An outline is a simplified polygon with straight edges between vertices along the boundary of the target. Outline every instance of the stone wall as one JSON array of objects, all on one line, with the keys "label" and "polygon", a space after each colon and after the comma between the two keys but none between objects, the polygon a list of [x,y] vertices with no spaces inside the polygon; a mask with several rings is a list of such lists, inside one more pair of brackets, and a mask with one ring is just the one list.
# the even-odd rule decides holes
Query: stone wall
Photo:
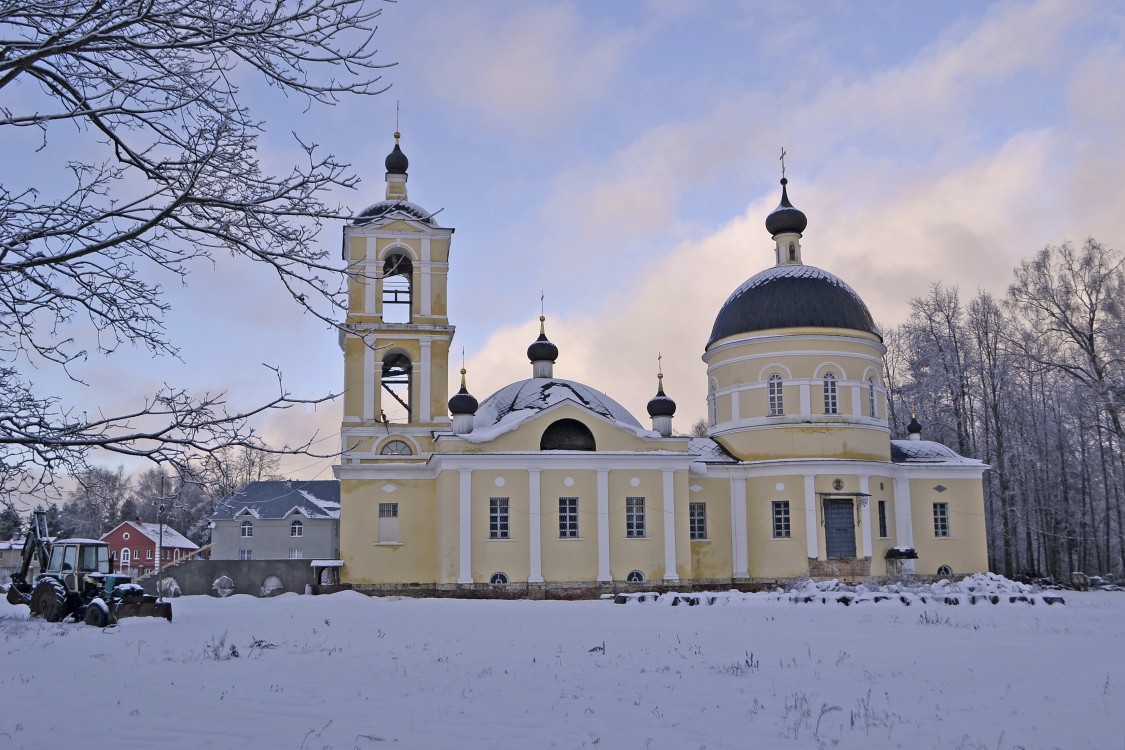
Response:
[{"label": "stone wall", "polygon": [[814,579],[827,579],[838,578],[847,581],[862,581],[871,577],[871,559],[867,557],[856,557],[854,558],[842,558],[825,560],[809,559],[809,576]]}]

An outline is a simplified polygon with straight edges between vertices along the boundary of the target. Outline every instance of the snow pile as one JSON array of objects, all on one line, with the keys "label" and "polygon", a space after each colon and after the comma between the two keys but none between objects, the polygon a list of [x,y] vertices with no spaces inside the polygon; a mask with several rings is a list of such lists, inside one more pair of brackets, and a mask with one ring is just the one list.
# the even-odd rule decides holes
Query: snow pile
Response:
[{"label": "snow pile", "polygon": [[934,603],[951,605],[987,603],[994,604],[1066,604],[1060,595],[1040,591],[1037,587],[1020,583],[992,573],[982,573],[968,576],[956,582],[945,579],[930,583],[908,580],[881,585],[871,582],[847,584],[835,579],[827,581],[802,580],[770,592],[747,593],[739,591],[691,593],[672,592],[661,594],[650,592],[619,594],[613,600],[618,603],[654,603],[673,606],[752,604],[758,602],[788,601],[794,603],[837,603],[845,605],[887,602],[905,605]]}]

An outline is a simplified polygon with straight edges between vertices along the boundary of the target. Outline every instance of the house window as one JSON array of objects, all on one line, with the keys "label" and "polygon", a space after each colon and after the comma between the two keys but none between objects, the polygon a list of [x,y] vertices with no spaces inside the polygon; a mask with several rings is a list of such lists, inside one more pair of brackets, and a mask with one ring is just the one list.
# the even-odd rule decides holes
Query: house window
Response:
[{"label": "house window", "polygon": [[868,378],[868,408],[869,416],[873,418],[877,418],[876,397],[875,383],[873,378]]},{"label": "house window", "polygon": [[401,440],[390,440],[381,447],[380,455],[389,455],[408,456],[412,454],[410,446],[405,442]]},{"label": "house window", "polygon": [[399,253],[389,255],[385,260],[383,267],[383,323],[409,323],[411,319],[412,273],[412,263],[406,255]]},{"label": "house window", "polygon": [[128,532],[123,532],[122,537],[122,539],[126,541],[130,539],[130,533]]},{"label": "house window", "polygon": [[632,583],[638,583],[643,582],[646,580],[643,572],[639,570],[633,570],[628,573],[626,577],[626,581]]},{"label": "house window", "polygon": [[715,390],[715,386],[713,383],[709,386],[708,401],[708,408],[710,425],[714,427],[717,423],[717,398]]},{"label": "house window", "polygon": [[772,501],[772,516],[773,538],[782,539],[786,539],[791,538],[791,528],[790,505],[789,501]]},{"label": "house window", "polygon": [[123,566],[128,567],[131,561],[131,551],[127,548],[121,549],[121,562]]},{"label": "house window", "polygon": [[137,561],[141,559],[140,549],[134,549],[133,553],[133,557],[135,561]]},{"label": "house window", "polygon": [[629,538],[641,538],[645,537],[645,497],[626,497],[626,536]]},{"label": "house window", "polygon": [[768,416],[782,416],[784,413],[783,398],[783,388],[781,375],[773,374],[768,378]]},{"label": "house window", "polygon": [[246,520],[241,523],[240,527],[241,533],[241,537],[253,537],[253,526],[252,521]]},{"label": "house window", "polygon": [[824,399],[824,414],[838,414],[837,379],[833,372],[828,372],[824,377],[823,383]]},{"label": "house window", "polygon": [[578,538],[579,534],[578,517],[578,497],[559,497],[559,534],[560,538]]},{"label": "house window", "polygon": [[398,515],[399,511],[397,502],[389,502],[385,503],[379,503],[379,544],[393,544],[398,543],[399,539],[398,522]]},{"label": "house window", "polygon": [[118,559],[118,553],[116,550],[112,550],[111,553],[111,559],[115,561]]},{"label": "house window", "polygon": [[239,549],[239,560],[252,560],[252,549]]},{"label": "house window", "polygon": [[691,502],[689,505],[689,536],[691,540],[702,540],[707,538],[706,523],[706,502]]},{"label": "house window", "polygon": [[303,548],[289,548],[289,559],[303,559]]},{"label": "house window", "polygon": [[303,523],[299,519],[291,522],[290,528],[290,533],[291,537],[303,537]]},{"label": "house window", "polygon": [[509,498],[505,497],[491,497],[490,502],[489,521],[490,539],[510,539],[509,514]]},{"label": "house window", "polygon": [[947,538],[950,536],[948,502],[935,502],[933,505],[934,527],[934,535],[938,538]]},{"label": "house window", "polygon": [[146,559],[150,560],[153,559],[153,550],[149,549],[151,550],[146,550]]},{"label": "house window", "polygon": [[883,500],[878,500],[878,513],[879,535],[882,539],[888,537],[887,510],[887,501]]}]

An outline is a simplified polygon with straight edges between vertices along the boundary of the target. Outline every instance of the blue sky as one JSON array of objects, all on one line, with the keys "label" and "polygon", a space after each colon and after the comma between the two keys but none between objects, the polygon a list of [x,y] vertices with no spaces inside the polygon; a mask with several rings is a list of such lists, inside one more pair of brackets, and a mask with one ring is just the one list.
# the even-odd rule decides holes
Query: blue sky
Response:
[{"label": "blue sky", "polygon": [[[804,261],[838,274],[861,294],[882,326],[903,322],[911,299],[936,281],[959,286],[965,298],[981,287],[1002,295],[1014,265],[1045,245],[1092,236],[1120,249],[1125,222],[1121,189],[1125,108],[1125,11],[1115,4],[1077,1],[905,3],[462,2],[438,1],[386,4],[377,37],[390,91],[323,111],[245,86],[244,98],[267,123],[262,157],[279,165],[292,157],[291,130],[352,163],[363,181],[357,190],[338,198],[358,210],[383,195],[383,160],[393,143],[396,101],[401,107],[402,148],[411,160],[409,196],[455,229],[449,293],[456,348],[466,350],[470,389],[479,398],[532,373],[524,352],[537,333],[540,291],[545,292],[549,337],[561,348],[555,374],[605,391],[646,422],[644,404],[655,390],[656,352],[663,352],[666,390],[680,405],[673,427],[684,432],[705,413],[705,369],[700,358],[717,310],[740,282],[771,264],[772,244],[761,222],[778,201],[779,151],[785,146],[791,198],[810,218],[803,242]],[[340,389],[344,375],[335,333],[302,315],[263,270],[222,258],[216,266],[196,268],[186,289],[173,289],[168,328],[183,348],[182,362],[154,361],[138,350],[87,363],[74,402],[106,408],[127,405],[162,381],[229,392],[232,405],[249,404],[273,387],[261,362],[281,367],[291,389],[306,397]],[[263,424],[267,438],[279,443],[317,431],[326,449],[335,445],[338,405],[302,413],[294,410]],[[285,465],[296,476],[329,478],[331,459],[298,458]],[[320,240],[336,254],[342,228],[327,225]]]}]

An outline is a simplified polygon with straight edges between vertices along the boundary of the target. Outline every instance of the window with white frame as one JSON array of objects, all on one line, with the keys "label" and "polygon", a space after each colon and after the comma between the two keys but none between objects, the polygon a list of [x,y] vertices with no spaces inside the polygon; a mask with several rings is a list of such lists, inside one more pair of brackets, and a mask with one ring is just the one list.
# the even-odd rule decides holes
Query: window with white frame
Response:
[{"label": "window with white frame", "polygon": [[489,539],[510,539],[509,511],[509,497],[490,497],[489,520]]},{"label": "window with white frame", "polygon": [[131,561],[131,550],[127,548],[123,548],[121,551],[121,559],[122,565],[128,567]]},{"label": "window with white frame", "polygon": [[290,533],[291,537],[303,537],[303,523],[298,519],[292,521],[290,527]]},{"label": "window with white frame", "polygon": [[579,499],[576,497],[559,497],[559,538],[579,538],[578,504]]},{"label": "window with white frame", "polygon": [[303,548],[289,548],[289,559],[304,559]]},{"label": "window with white frame", "polygon": [[837,378],[833,372],[829,372],[824,376],[823,383],[824,409],[824,414],[838,414]]},{"label": "window with white frame", "polygon": [[252,560],[252,549],[239,549],[239,560]]},{"label": "window with white frame", "polygon": [[874,378],[868,378],[868,408],[869,416],[873,418],[877,418],[876,391]]},{"label": "window with white frame", "polygon": [[783,382],[781,376],[777,374],[774,374],[769,377],[767,386],[768,400],[768,416],[781,416],[784,414],[783,393]]},{"label": "window with white frame", "polygon": [[245,520],[241,522],[240,527],[241,537],[253,537],[253,524],[250,520]]},{"label": "window with white frame", "polygon": [[773,538],[780,539],[786,539],[791,538],[791,526],[790,505],[789,501],[772,501],[772,522]]},{"label": "window with white frame", "polygon": [[626,581],[632,583],[638,583],[643,582],[646,580],[643,572],[639,570],[633,570],[628,573],[626,577]]},{"label": "window with white frame", "polygon": [[645,497],[626,497],[626,536],[629,538],[641,538],[645,537]]},{"label": "window with white frame", "polygon": [[703,540],[707,538],[706,507],[706,502],[689,502],[689,538],[692,540]]},{"label": "window with white frame", "polygon": [[490,577],[490,584],[494,586],[503,586],[509,584],[510,580],[508,575],[503,572],[495,572]]},{"label": "window with white frame", "polygon": [[387,502],[383,503],[379,503],[379,543],[384,544],[394,544],[399,542],[399,504],[396,502]]},{"label": "window with white frame", "polygon": [[887,500],[878,500],[878,519],[879,537],[884,538],[888,537]]},{"label": "window with white frame", "polygon": [[146,559],[151,560],[153,559],[153,550],[149,549],[151,550],[146,550]]},{"label": "window with white frame", "polygon": [[938,538],[948,538],[950,534],[948,502],[935,502],[933,505],[934,529],[934,536]]},{"label": "window with white frame", "polygon": [[134,549],[133,554],[134,561],[139,561],[141,558],[141,554],[139,549]]},{"label": "window with white frame", "polygon": [[710,425],[715,426],[717,423],[717,397],[714,384],[709,385],[708,402],[708,408]]}]

